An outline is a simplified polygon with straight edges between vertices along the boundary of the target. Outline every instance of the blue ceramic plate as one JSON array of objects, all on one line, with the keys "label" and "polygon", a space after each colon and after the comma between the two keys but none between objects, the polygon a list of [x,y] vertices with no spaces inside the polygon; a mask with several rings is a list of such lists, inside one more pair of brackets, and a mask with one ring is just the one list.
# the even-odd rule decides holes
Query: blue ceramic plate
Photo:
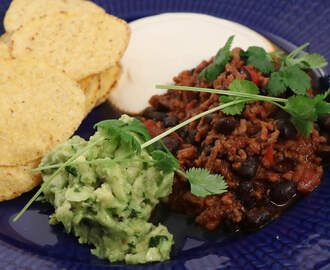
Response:
[{"label": "blue ceramic plate", "polygon": [[[126,265],[111,265],[107,262],[90,255],[88,246],[78,245],[75,238],[62,232],[61,227],[52,227],[48,225],[48,215],[51,210],[47,205],[35,203],[18,222],[13,223],[12,218],[31,196],[32,192],[14,200],[0,204],[0,269],[4,270],[83,269],[99,270],[108,269],[149,269],[183,270],[248,269],[330,269],[330,172],[327,168],[321,185],[313,192],[299,201],[280,218],[256,233],[246,234],[224,234],[220,231],[209,233],[195,226],[192,221],[181,215],[164,211],[156,218],[166,225],[175,236],[175,245],[171,261],[155,264],[130,266]],[[266,0],[262,1],[250,0],[98,0],[97,3],[113,14],[129,21],[139,18],[165,12],[190,12],[205,13],[240,23],[258,31],[285,49],[290,50],[297,45],[310,42],[309,50],[323,54],[329,62],[330,58],[329,46],[330,42],[330,2],[320,0],[304,1]],[[117,115],[108,105],[102,105],[94,110],[85,120],[77,133],[87,138],[92,132],[92,123]],[[0,0],[0,17],[3,18],[10,1]],[[328,81],[325,74],[320,80],[324,88]],[[329,66],[323,71],[329,75]]]}]

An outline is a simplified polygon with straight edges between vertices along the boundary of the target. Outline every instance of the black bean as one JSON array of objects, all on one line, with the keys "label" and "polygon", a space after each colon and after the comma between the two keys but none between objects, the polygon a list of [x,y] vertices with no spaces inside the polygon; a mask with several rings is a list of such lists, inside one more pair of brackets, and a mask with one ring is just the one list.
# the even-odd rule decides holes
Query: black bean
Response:
[{"label": "black bean", "polygon": [[181,142],[177,136],[170,136],[172,135],[165,137],[163,140],[163,142],[169,150],[170,152],[175,153],[181,145]]},{"label": "black bean", "polygon": [[254,190],[252,182],[248,181],[245,181],[240,183],[238,188],[237,191],[237,195],[238,199],[242,202],[246,209],[250,209],[256,206],[257,200],[256,202],[256,198],[251,196],[250,193]]},{"label": "black bean", "polygon": [[267,96],[268,94],[268,92],[266,88],[265,87],[261,87],[260,90],[260,95],[262,95]]},{"label": "black bean", "polygon": [[212,121],[214,116],[212,115],[214,114],[209,114],[204,117],[204,121],[206,124],[210,124]]},{"label": "black bean", "polygon": [[251,81],[251,77],[250,73],[246,70],[244,66],[240,69],[240,74],[244,75],[246,80],[247,80]]},{"label": "black bean", "polygon": [[277,161],[276,162],[274,166],[274,170],[280,173],[285,173],[289,171],[294,170],[299,163],[300,162],[296,159],[292,158],[284,158],[283,160]]},{"label": "black bean", "polygon": [[174,126],[178,124],[178,118],[174,116],[168,116],[164,118],[164,127],[166,128]]},{"label": "black bean", "polygon": [[274,112],[270,114],[270,117],[274,119],[290,119],[290,114],[287,112],[281,109],[279,109]]},{"label": "black bean", "polygon": [[244,162],[243,161],[239,170],[238,169],[238,174],[244,178],[245,178],[244,180],[253,178],[256,174],[257,170],[259,166],[259,160],[257,157],[253,156],[250,156],[252,157],[248,157]]},{"label": "black bean", "polygon": [[283,204],[287,202],[296,194],[297,190],[297,186],[296,182],[287,180],[284,180],[280,182],[275,184],[273,188],[271,190],[270,197],[271,195],[271,200],[277,204]]},{"label": "black bean", "polygon": [[151,118],[151,114],[155,112],[157,110],[153,107],[148,107],[143,111],[142,115],[145,117],[150,119]]},{"label": "black bean", "polygon": [[297,131],[295,127],[293,125],[290,120],[284,119],[278,119],[276,125],[277,127],[280,132],[280,136],[279,137],[283,139],[294,139],[297,135]]},{"label": "black bean", "polygon": [[185,127],[180,128],[177,132],[181,138],[185,138],[187,135],[189,131],[189,127],[187,126],[183,126]]},{"label": "black bean", "polygon": [[267,223],[271,218],[271,214],[269,210],[263,207],[259,208],[255,208],[250,210],[246,213],[246,218],[245,223],[246,221],[246,227],[249,229],[253,229],[251,230],[257,229],[261,227]]},{"label": "black bean", "polygon": [[237,191],[238,191],[240,197],[250,193],[252,190],[253,192],[253,186],[252,182],[248,181],[245,181],[240,183]]},{"label": "black bean", "polygon": [[223,221],[223,229],[227,232],[234,232],[239,231],[240,228],[239,223],[236,222],[231,219],[225,218]]},{"label": "black bean", "polygon": [[168,104],[166,104],[164,103],[159,101],[158,103],[157,101],[156,109],[157,111],[164,112],[168,112],[170,108],[169,108]]},{"label": "black bean", "polygon": [[231,134],[234,130],[237,127],[238,123],[234,118],[225,117],[216,121],[214,125],[215,129],[218,133],[221,133],[227,135]]},{"label": "black bean", "polygon": [[320,115],[318,121],[321,127],[327,130],[330,130],[330,113],[328,114],[324,114]]},{"label": "black bean", "polygon": [[152,119],[157,121],[161,121],[166,117],[166,113],[157,111],[154,107],[147,107],[143,112],[143,116],[149,119]]}]

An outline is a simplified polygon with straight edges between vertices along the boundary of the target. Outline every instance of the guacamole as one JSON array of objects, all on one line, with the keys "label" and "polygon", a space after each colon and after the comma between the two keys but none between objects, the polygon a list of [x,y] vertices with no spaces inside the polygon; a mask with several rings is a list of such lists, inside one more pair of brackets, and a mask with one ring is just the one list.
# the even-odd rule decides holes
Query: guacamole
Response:
[{"label": "guacamole", "polygon": [[[165,173],[157,169],[149,161],[153,159],[145,148],[140,153],[132,152],[127,142],[118,137],[111,139],[105,139],[90,148],[80,156],[70,166],[66,166],[50,183],[43,192],[42,200],[46,200],[54,206],[55,211],[50,217],[50,224],[62,223],[66,231],[73,234],[79,238],[79,243],[90,244],[94,246],[91,250],[92,254],[111,261],[122,261],[133,264],[167,260],[173,244],[173,237],[163,225],[156,226],[148,221],[154,208],[161,198],[168,196],[171,191],[173,179],[173,173]],[[63,163],[85,147],[105,136],[105,131],[100,128],[88,141],[76,136],[56,147],[42,159],[40,167]],[[42,173],[44,182],[48,179],[55,169],[44,169]],[[120,120],[126,122],[133,121],[129,116],[123,116]],[[131,134],[141,143],[141,136],[131,131]]]}]

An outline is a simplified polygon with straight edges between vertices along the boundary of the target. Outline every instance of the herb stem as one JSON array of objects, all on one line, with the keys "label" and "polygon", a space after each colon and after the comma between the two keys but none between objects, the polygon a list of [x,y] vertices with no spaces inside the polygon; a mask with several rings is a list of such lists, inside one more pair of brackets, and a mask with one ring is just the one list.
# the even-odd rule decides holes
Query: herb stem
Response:
[{"label": "herb stem", "polygon": [[295,58],[298,53],[310,45],[310,43],[306,43],[297,48],[289,54],[288,53],[287,58]]},{"label": "herb stem", "polygon": [[64,163],[51,175],[47,181],[43,183],[39,189],[34,195],[23,208],[16,216],[13,220],[15,223],[30,206],[38,197],[43,191],[50,183],[60,172],[62,169],[71,164],[74,160],[87,151],[92,147],[101,142],[104,138],[100,138],[93,143],[88,146],[83,148],[74,155]]},{"label": "herb stem", "polygon": [[169,129],[166,131],[157,136],[141,145],[142,150],[144,148],[145,148],[159,140],[167,136],[173,132],[190,123],[204,116],[214,112],[225,108],[230,106],[238,104],[243,102],[247,102],[249,100],[234,100],[236,101],[232,101],[225,104],[222,104],[218,106],[206,111],[192,117],[186,120],[174,127]]},{"label": "herb stem", "polygon": [[156,85],[156,89],[160,89],[179,90],[186,91],[203,92],[219,94],[238,97],[244,97],[254,99],[254,100],[267,101],[269,102],[274,101],[285,103],[287,102],[287,99],[258,95],[240,92],[230,91],[226,90],[222,90],[207,88],[192,87],[186,86],[166,85]]},{"label": "herb stem", "polygon": [[187,178],[187,177],[186,173],[178,169],[175,169],[175,173],[176,172]]},{"label": "herb stem", "polygon": [[[69,164],[70,165],[92,164],[102,163],[105,162],[115,162],[119,163],[124,162],[153,162],[152,160],[142,159],[133,159],[129,158],[123,159],[112,159],[106,158],[108,159],[99,159],[88,161],[74,161]],[[32,172],[36,172],[44,170],[57,168],[62,167],[66,163],[58,163],[60,164],[56,164],[42,167],[33,169]]]}]

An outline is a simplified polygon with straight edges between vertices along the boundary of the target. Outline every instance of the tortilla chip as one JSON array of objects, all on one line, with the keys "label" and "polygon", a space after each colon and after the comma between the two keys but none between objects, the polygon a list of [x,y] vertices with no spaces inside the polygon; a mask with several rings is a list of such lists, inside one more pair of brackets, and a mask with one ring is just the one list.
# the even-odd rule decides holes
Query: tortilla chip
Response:
[{"label": "tortilla chip", "polygon": [[63,73],[52,68],[42,62],[39,62],[32,59],[8,60],[0,59],[0,107],[0,147],[1,151],[0,160],[0,166],[10,166],[26,164],[28,162],[39,158],[57,144],[63,142],[71,136],[79,126],[85,115],[85,97],[78,84],[70,79]]},{"label": "tortilla chip", "polygon": [[78,82],[82,90],[84,91],[86,99],[86,114],[88,114],[92,109],[105,101],[110,93],[111,90],[116,81],[118,80],[121,73],[121,65],[117,64],[98,74],[92,75]]},{"label": "tortilla chip", "polygon": [[12,57],[10,55],[8,46],[3,42],[0,41],[0,58],[3,59],[11,59]]},{"label": "tortilla chip", "polygon": [[9,46],[11,38],[11,34],[7,32],[5,33],[4,34],[0,36],[0,41],[4,43],[8,46]]},{"label": "tortilla chip", "polygon": [[101,85],[100,91],[98,93],[98,99],[96,102],[95,106],[97,106],[101,104],[107,100],[109,96],[111,91],[113,90],[121,76],[122,72],[122,68],[120,64],[118,64],[111,69],[110,69],[105,73],[101,73],[100,83]]},{"label": "tortilla chip", "polygon": [[67,12],[86,13],[101,14],[105,13],[104,9],[89,1],[79,0],[13,0],[10,5],[6,13],[4,20],[4,26],[7,32],[12,32],[16,30],[21,26],[32,20],[43,16],[49,14],[57,12]]},{"label": "tortilla chip", "polygon": [[97,74],[96,75],[92,75],[82,80],[78,81],[78,83],[83,91],[85,95],[86,100],[85,103],[85,107],[86,115],[94,108],[97,98],[97,94],[100,89],[100,82],[99,78],[100,76],[101,75]]},{"label": "tortilla chip", "polygon": [[41,173],[35,173],[31,172],[31,169],[35,168],[39,165],[40,159],[37,160],[33,161],[21,166],[0,166],[0,201],[13,199],[21,195],[21,194],[31,190],[39,184],[41,180]]},{"label": "tortilla chip", "polygon": [[116,17],[106,14],[98,14],[98,16],[88,13],[79,14],[62,12],[50,14],[28,22],[15,32],[13,34],[11,38],[10,52],[13,57],[18,58],[25,56],[29,56],[62,70],[73,80],[78,81],[91,75],[99,73],[116,64],[120,59],[126,49],[129,39],[130,33],[128,25],[126,22]]}]

